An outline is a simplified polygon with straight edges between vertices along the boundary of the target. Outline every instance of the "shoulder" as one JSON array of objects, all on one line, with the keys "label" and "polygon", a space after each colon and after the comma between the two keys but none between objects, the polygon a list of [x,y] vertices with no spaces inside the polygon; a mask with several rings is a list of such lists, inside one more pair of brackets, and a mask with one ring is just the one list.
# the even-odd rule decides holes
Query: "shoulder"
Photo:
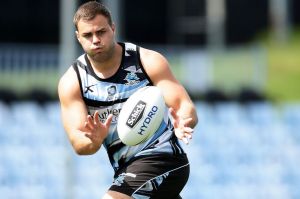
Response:
[{"label": "shoulder", "polygon": [[65,73],[63,74],[59,80],[58,88],[60,89],[64,89],[70,87],[72,84],[73,86],[74,81],[76,78],[76,73],[74,69],[72,68],[74,67],[69,67]]},{"label": "shoulder", "polygon": [[140,54],[142,62],[147,65],[152,65],[152,64],[156,65],[161,64],[167,64],[168,66],[168,62],[166,58],[160,53],[156,51],[140,47]]},{"label": "shoulder", "polygon": [[168,60],[160,53],[156,51],[144,48],[140,48],[140,59],[143,66],[146,71],[150,77],[156,76],[165,72],[170,72]]},{"label": "shoulder", "polygon": [[58,93],[59,97],[61,100],[66,98],[69,96],[80,94],[80,88],[76,73],[73,67],[69,67],[69,68],[61,77],[58,84]]}]

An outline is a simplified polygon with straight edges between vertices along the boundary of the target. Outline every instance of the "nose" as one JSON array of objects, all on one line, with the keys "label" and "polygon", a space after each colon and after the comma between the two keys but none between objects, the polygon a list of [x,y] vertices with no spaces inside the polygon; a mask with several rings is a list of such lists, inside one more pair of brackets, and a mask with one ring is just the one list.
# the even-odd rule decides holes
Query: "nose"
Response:
[{"label": "nose", "polygon": [[93,38],[92,39],[94,40],[92,40],[94,44],[100,43],[101,42],[101,38],[96,34],[93,34]]}]

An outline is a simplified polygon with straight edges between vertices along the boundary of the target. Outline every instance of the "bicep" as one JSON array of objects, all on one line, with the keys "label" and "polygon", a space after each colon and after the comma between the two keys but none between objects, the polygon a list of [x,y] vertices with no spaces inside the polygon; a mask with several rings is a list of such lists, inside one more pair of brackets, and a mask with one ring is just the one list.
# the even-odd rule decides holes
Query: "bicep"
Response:
[{"label": "bicep", "polygon": [[169,65],[168,61],[160,54],[153,51],[143,49],[141,52],[142,57],[141,60],[144,67],[147,73],[154,85],[158,87],[162,90],[166,104],[170,107],[174,108],[176,110],[179,108],[181,103],[185,102],[192,103],[185,89],[175,77],[172,72]]},{"label": "bicep", "polygon": [[167,72],[165,73],[164,74],[164,78],[160,78],[158,81],[157,80],[155,85],[161,89],[167,106],[171,107],[175,110],[177,114],[184,118],[193,117],[195,117],[194,111],[194,107],[193,103],[184,87],[174,78],[172,74],[171,74]]},{"label": "bicep", "polygon": [[61,114],[63,125],[67,133],[69,134],[75,130],[78,130],[83,129],[84,122],[86,118],[87,114],[87,110],[82,98],[81,95],[79,84],[77,80],[71,72],[72,71],[68,71],[61,79],[59,83],[58,91],[59,93],[59,98],[61,106]]},{"label": "bicep", "polygon": [[193,128],[197,124],[198,120],[198,119],[195,107],[189,95],[183,86],[176,80],[175,81],[171,74],[170,78],[167,74],[166,77],[156,82],[156,85],[162,90],[164,97],[166,103],[168,107],[172,107],[175,111],[177,115],[184,119],[188,118],[192,118],[193,119],[189,122],[189,126]]},{"label": "bicep", "polygon": [[84,120],[85,122],[87,114],[86,109],[83,105],[82,102],[74,100],[75,101],[68,103],[70,104],[61,104],[61,114],[63,125],[67,133],[69,134],[74,131],[79,130],[83,130]]},{"label": "bicep", "polygon": [[197,117],[195,108],[193,103],[186,90],[180,82],[176,79],[171,70],[168,61],[161,55],[157,53],[149,51],[144,54],[144,59],[142,59],[142,62],[146,71],[154,85],[158,87],[162,90],[164,97],[166,103],[168,107],[172,107],[176,112],[179,115],[183,118],[189,118],[189,117],[193,118],[193,127],[197,122]]}]

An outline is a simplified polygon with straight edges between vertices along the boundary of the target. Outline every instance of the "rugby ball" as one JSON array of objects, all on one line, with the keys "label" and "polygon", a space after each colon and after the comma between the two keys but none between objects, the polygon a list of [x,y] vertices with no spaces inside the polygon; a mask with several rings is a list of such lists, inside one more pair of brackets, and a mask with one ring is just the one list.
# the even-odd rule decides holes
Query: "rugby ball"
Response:
[{"label": "rugby ball", "polygon": [[118,135],[121,141],[125,144],[130,146],[134,146],[144,142],[154,134],[158,129],[164,117],[164,114],[167,108],[161,91],[158,87],[152,86],[148,86],[139,89],[135,93],[130,96],[124,104],[120,112],[117,125],[117,129]]}]

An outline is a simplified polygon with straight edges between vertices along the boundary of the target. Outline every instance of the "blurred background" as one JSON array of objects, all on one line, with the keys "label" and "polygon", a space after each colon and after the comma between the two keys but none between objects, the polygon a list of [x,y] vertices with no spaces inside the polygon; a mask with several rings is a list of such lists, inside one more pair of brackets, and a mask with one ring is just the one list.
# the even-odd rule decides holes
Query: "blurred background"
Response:
[{"label": "blurred background", "polygon": [[[248,199],[252,198],[269,199],[300,199],[300,193],[300,108],[300,2],[296,0],[157,0],[150,1],[126,0],[103,0],[102,2],[110,9],[117,28],[117,40],[122,41],[129,41],[158,51],[167,57],[175,75],[186,88],[195,102],[200,120],[191,143],[185,147],[191,162],[191,178],[182,193],[183,199]],[[0,198],[17,199],[70,199],[101,198],[111,183],[113,174],[104,150],[92,156],[78,156],[74,153],[62,127],[57,94],[57,85],[59,78],[82,52],[76,40],[72,20],[73,15],[78,6],[87,1],[79,0],[24,0],[22,1],[1,1],[0,24],[2,28],[0,33]]]}]

